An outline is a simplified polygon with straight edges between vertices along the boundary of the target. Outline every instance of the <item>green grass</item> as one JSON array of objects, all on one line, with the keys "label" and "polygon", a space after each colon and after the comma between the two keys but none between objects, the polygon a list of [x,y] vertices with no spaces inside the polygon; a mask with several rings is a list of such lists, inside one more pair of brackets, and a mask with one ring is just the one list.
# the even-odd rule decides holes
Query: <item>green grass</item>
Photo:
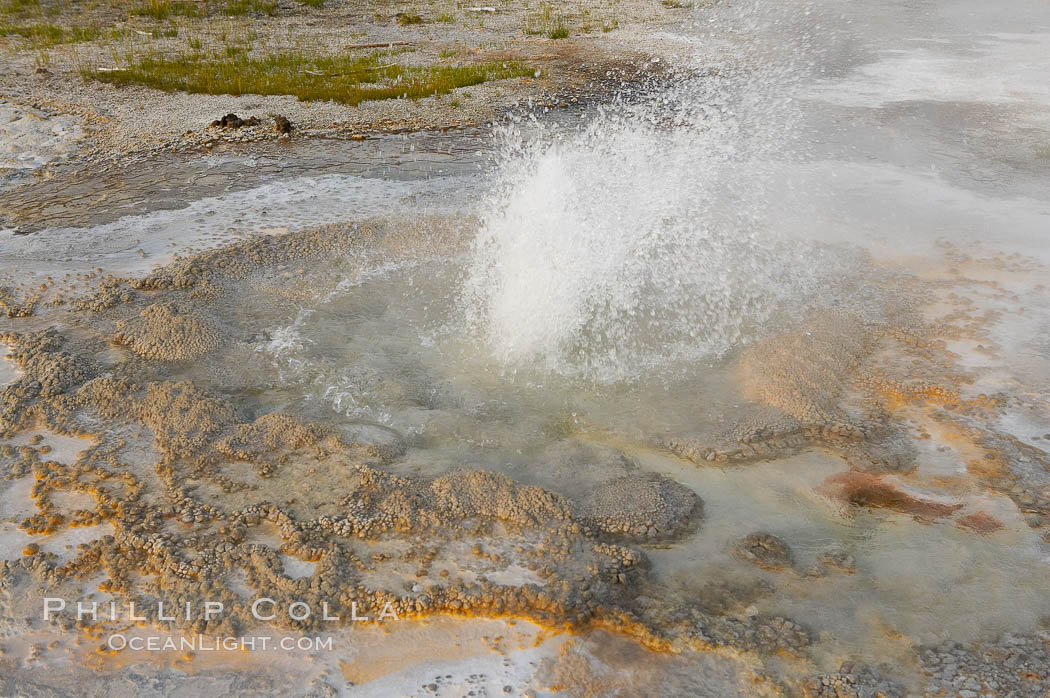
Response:
[{"label": "green grass", "polygon": [[148,0],[139,4],[130,11],[133,15],[150,17],[155,20],[162,21],[174,16],[197,17],[202,15],[202,11],[198,4],[189,0],[178,0],[174,1],[164,0]]},{"label": "green grass", "polygon": [[305,5],[316,8],[321,8],[324,4],[325,0],[298,0],[299,3]]},{"label": "green grass", "polygon": [[87,26],[74,26],[69,29],[69,37],[73,43],[86,42],[93,41],[102,35],[101,29],[95,25]]},{"label": "green grass", "polygon": [[448,93],[457,88],[476,85],[491,80],[532,75],[533,69],[518,63],[489,62],[455,66],[404,66],[394,63],[391,52],[376,52],[363,56],[347,55],[312,57],[296,52],[287,52],[256,59],[240,50],[208,57],[195,55],[169,59],[146,56],[125,69],[114,71],[84,71],[85,76],[116,85],[139,84],[166,91],[182,90],[193,93],[226,94],[294,95],[302,100],[330,100],[355,106],[364,101],[407,97],[413,99]]},{"label": "green grass", "polygon": [[563,15],[554,13],[551,6],[546,3],[541,3],[539,11],[525,15],[523,27],[523,33],[527,35],[538,35],[543,34],[552,39],[560,39],[567,38],[570,34],[569,24]]},{"label": "green grass", "polygon": [[178,36],[179,31],[178,26],[173,23],[170,23],[164,26],[151,28],[150,33],[153,38],[173,38]]},{"label": "green grass", "polygon": [[229,16],[240,16],[252,13],[259,13],[271,16],[275,15],[277,10],[277,2],[268,0],[230,0],[223,5],[222,13]]},{"label": "green grass", "polygon": [[569,28],[559,19],[552,25],[548,29],[546,33],[549,39],[561,39],[566,38],[570,35]]},{"label": "green grass", "polygon": [[[224,0],[220,2],[199,3],[192,0],[145,0],[140,2],[130,11],[133,15],[149,17],[160,22],[174,16],[191,17],[202,17],[207,15],[212,6],[216,7],[219,14],[230,16],[240,16],[256,13],[272,16],[276,14],[278,3],[274,0]],[[305,4],[318,7],[324,0],[299,0]]]},{"label": "green grass", "polygon": [[424,21],[421,15],[410,13],[399,13],[396,17],[398,24],[403,26],[423,24]]},{"label": "green grass", "polygon": [[441,23],[447,23],[452,24],[456,22],[456,18],[455,15],[448,13],[443,13],[438,15],[435,19],[436,22]]},{"label": "green grass", "polygon": [[101,30],[96,26],[77,26],[67,29],[49,22],[36,23],[21,25],[12,25],[0,24],[0,36],[16,35],[25,39],[35,48],[46,48],[65,43],[73,43],[91,41],[101,36]]},{"label": "green grass", "polygon": [[12,15],[20,18],[28,16],[41,15],[42,11],[40,0],[7,0],[0,3],[0,15]]},{"label": "green grass", "polygon": [[52,23],[37,23],[25,25],[0,25],[0,35],[17,35],[30,41],[34,46],[55,45],[63,42],[64,32],[62,28]]}]

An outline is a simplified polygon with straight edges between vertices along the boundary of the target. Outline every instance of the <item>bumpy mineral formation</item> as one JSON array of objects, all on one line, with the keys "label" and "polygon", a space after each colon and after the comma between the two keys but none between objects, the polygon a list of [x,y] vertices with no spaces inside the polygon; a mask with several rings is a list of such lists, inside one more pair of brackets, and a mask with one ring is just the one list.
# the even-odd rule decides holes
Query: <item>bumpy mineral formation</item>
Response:
[{"label": "bumpy mineral formation", "polygon": [[784,541],[768,533],[759,532],[750,534],[734,543],[733,548],[733,554],[745,561],[770,570],[778,570],[790,566],[794,560],[790,549]]},{"label": "bumpy mineral formation", "polygon": [[[734,616],[730,605],[680,604],[652,577],[644,551],[631,543],[670,540],[697,530],[703,503],[692,490],[665,477],[639,473],[623,459],[617,467],[623,473],[572,499],[546,488],[518,483],[509,476],[468,467],[435,477],[405,477],[383,469],[406,452],[405,439],[375,424],[326,423],[262,406],[249,391],[228,393],[222,367],[257,330],[249,318],[240,328],[225,309],[249,287],[264,287],[278,305],[294,291],[273,288],[271,267],[294,264],[319,268],[353,250],[399,247],[382,225],[336,227],[250,241],[175,262],[141,280],[107,280],[93,301],[62,311],[84,318],[76,330],[4,333],[20,377],[0,390],[0,433],[11,435],[32,428],[91,439],[71,462],[49,459],[43,445],[3,451],[0,463],[8,480],[32,477],[34,513],[17,522],[26,534],[57,533],[71,526],[98,526],[100,533],[66,558],[26,545],[26,554],[2,563],[2,584],[21,593],[78,597],[86,583],[147,611],[149,623],[186,632],[239,633],[259,622],[250,612],[250,599],[265,595],[279,605],[299,601],[349,619],[352,608],[375,619],[386,608],[403,618],[441,613],[528,617],[548,627],[618,629],[656,648],[725,646],[758,652],[799,652],[809,641],[809,631],[786,619],[760,615]],[[225,604],[223,618],[183,617],[162,621],[155,602],[181,607],[208,599]],[[319,613],[299,621],[280,614],[271,623],[299,631],[320,628]],[[67,511],[58,502],[69,493],[88,498],[90,505]],[[135,354],[126,358],[106,351],[114,341]],[[290,560],[313,565],[310,575],[292,570]],[[79,621],[86,631],[98,630],[110,621]]]},{"label": "bumpy mineral formation", "polygon": [[698,518],[702,511],[702,502],[692,490],[666,478],[651,473],[641,476],[628,476],[616,479],[599,486],[584,501],[581,508],[584,520],[606,533],[630,535],[638,539],[653,539],[675,535],[684,530]]},{"label": "bumpy mineral formation", "polygon": [[156,304],[145,307],[138,316],[128,321],[117,321],[115,341],[126,345],[137,354],[146,358],[163,361],[178,361],[198,359],[212,352],[221,345],[219,332],[204,319],[192,311],[181,312],[169,305]]},{"label": "bumpy mineral formation", "polygon": [[[699,580],[685,596],[657,573],[659,552],[705,535],[703,503],[691,487],[648,471],[614,446],[598,446],[557,425],[557,438],[530,456],[547,467],[521,477],[486,470],[466,458],[427,476],[412,469],[412,457],[430,445],[418,434],[314,408],[255,366],[256,347],[274,324],[260,321],[256,303],[287,324],[296,319],[302,299],[339,287],[350,261],[369,254],[396,260],[405,246],[397,230],[380,222],[255,239],[178,261],[141,279],[107,279],[92,299],[51,309],[62,322],[26,324],[0,334],[18,370],[0,392],[0,434],[10,440],[34,429],[84,439],[80,452],[60,458],[36,438],[0,447],[2,486],[23,487],[30,501],[9,518],[29,539],[0,565],[0,588],[23,599],[56,596],[74,601],[88,591],[102,591],[147,611],[149,624],[173,630],[236,634],[256,626],[250,600],[264,595],[280,606],[299,601],[348,619],[352,610],[375,619],[386,608],[403,618],[443,614],[524,617],[553,628],[616,631],[659,650],[707,649],[800,662],[814,635],[800,623],[761,610],[783,584],[858,580],[865,572],[849,552],[827,549],[812,556],[765,532],[732,531],[730,549],[718,548],[736,578]],[[1005,525],[996,516],[902,485],[914,469],[924,436],[941,429],[964,451],[967,473],[1016,502],[1033,528],[1046,526],[1050,503],[1043,476],[1050,468],[1045,451],[994,430],[1006,402],[1002,395],[967,395],[970,377],[955,366],[948,341],[985,341],[982,324],[960,306],[957,317],[922,323],[908,302],[863,316],[828,310],[741,351],[733,370],[747,402],[721,436],[660,438],[659,444],[700,466],[744,464],[821,448],[839,458],[843,468],[812,495],[838,514],[875,508],[925,521],[949,519],[953,535],[996,535]],[[877,669],[826,666],[799,690],[815,695],[892,695],[898,687]],[[159,618],[156,601],[172,607],[220,600],[228,611],[222,618]],[[92,532],[63,555],[31,538],[76,529]],[[54,622],[90,635],[127,620],[92,622],[59,615]],[[269,623],[300,632],[324,627],[318,613],[300,621],[280,614]],[[474,428],[499,408],[485,405],[460,422]],[[418,400],[439,403],[440,386],[425,385]],[[430,413],[452,418],[442,402]],[[403,397],[393,380],[379,386]],[[949,649],[929,650],[931,663]]]}]

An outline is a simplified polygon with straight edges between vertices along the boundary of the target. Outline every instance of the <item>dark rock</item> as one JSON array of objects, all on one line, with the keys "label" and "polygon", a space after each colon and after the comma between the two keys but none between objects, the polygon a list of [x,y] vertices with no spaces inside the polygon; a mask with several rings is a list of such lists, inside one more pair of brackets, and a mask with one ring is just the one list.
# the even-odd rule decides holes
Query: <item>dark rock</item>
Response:
[{"label": "dark rock", "polygon": [[782,540],[768,533],[759,532],[750,534],[734,543],[732,551],[734,555],[740,559],[770,570],[777,570],[791,565],[793,560],[791,550]]},{"label": "dark rock", "polygon": [[260,118],[252,116],[247,119],[242,119],[233,113],[229,113],[218,120],[214,121],[209,126],[213,128],[216,127],[226,129],[238,129],[244,127],[256,126],[261,123]]},{"label": "dark rock", "polygon": [[819,554],[817,559],[820,564],[826,567],[848,573],[852,573],[856,571],[856,563],[853,556],[843,551],[829,551]]},{"label": "dark rock", "polygon": [[272,116],[275,131],[279,134],[290,134],[294,127],[288,119],[282,115],[274,114]]}]

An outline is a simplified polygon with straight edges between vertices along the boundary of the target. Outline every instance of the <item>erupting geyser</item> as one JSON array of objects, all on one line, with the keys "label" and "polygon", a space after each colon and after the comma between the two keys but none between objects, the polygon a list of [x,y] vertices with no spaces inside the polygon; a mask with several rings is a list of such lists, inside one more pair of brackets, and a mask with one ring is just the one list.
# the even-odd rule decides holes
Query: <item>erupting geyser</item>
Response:
[{"label": "erupting geyser", "polygon": [[[503,132],[504,152],[495,189],[486,206],[460,304],[470,324],[500,360],[518,366],[537,363],[548,370],[606,381],[635,378],[658,369],[722,353],[759,332],[761,324],[790,300],[792,313],[803,310],[823,273],[815,250],[778,232],[779,211],[768,195],[771,162],[790,152],[798,110],[789,96],[808,58],[805,34],[799,34],[772,55],[760,55],[757,48],[722,52],[706,50],[678,69],[674,79],[608,105],[582,131],[553,131],[526,141],[513,126]],[[748,5],[702,35],[720,42],[751,30],[768,32],[777,11]]]}]

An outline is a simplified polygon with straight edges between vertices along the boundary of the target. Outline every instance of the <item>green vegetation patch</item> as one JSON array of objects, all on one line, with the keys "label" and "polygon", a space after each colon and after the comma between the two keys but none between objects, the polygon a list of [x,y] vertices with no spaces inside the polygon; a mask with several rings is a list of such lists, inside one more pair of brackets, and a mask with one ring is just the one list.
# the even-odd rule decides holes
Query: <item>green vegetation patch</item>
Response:
[{"label": "green vegetation patch", "polygon": [[211,57],[198,55],[169,58],[145,57],[124,70],[85,71],[85,76],[116,85],[139,84],[166,91],[182,90],[193,93],[226,94],[294,95],[302,100],[330,100],[355,106],[364,101],[397,98],[419,98],[448,93],[457,88],[475,85],[488,81],[531,75],[532,69],[517,62],[486,62],[454,66],[406,66],[393,62],[394,55],[389,50],[370,54],[311,57],[299,52],[287,52],[256,58],[241,52],[228,53]]},{"label": "green vegetation patch", "polygon": [[278,3],[274,0],[230,0],[223,5],[222,13],[231,16],[239,16],[251,13],[259,13],[271,16],[276,15]]},{"label": "green vegetation patch", "polygon": [[31,16],[38,16],[43,14],[40,0],[2,0],[0,3],[0,15],[10,15],[21,18]]},{"label": "green vegetation patch", "polygon": [[[142,0],[130,10],[133,15],[148,17],[158,21],[163,21],[172,17],[203,17],[215,12],[222,15],[233,16],[241,16],[249,14],[264,14],[272,17],[277,11],[278,3],[274,0],[226,0],[201,3],[194,0]],[[322,4],[316,0],[308,0],[302,3],[317,7]]]},{"label": "green vegetation patch", "polygon": [[19,36],[25,39],[35,48],[46,48],[65,43],[74,43],[94,40],[101,35],[101,30],[96,26],[92,26],[65,28],[49,22],[14,25],[0,24],[0,36]]},{"label": "green vegetation patch", "polygon": [[133,15],[150,17],[161,22],[173,16],[197,17],[203,14],[198,4],[189,0],[181,0],[173,2],[166,0],[150,0],[139,4],[131,10]]},{"label": "green vegetation patch", "polygon": [[570,34],[568,26],[560,19],[548,28],[547,33],[548,38],[553,39],[562,39],[567,38]]},{"label": "green vegetation patch", "polygon": [[527,35],[536,35],[543,34],[552,39],[562,39],[570,36],[570,28],[568,20],[565,16],[555,13],[550,5],[546,3],[541,3],[539,11],[528,14],[524,18],[523,32]]}]

